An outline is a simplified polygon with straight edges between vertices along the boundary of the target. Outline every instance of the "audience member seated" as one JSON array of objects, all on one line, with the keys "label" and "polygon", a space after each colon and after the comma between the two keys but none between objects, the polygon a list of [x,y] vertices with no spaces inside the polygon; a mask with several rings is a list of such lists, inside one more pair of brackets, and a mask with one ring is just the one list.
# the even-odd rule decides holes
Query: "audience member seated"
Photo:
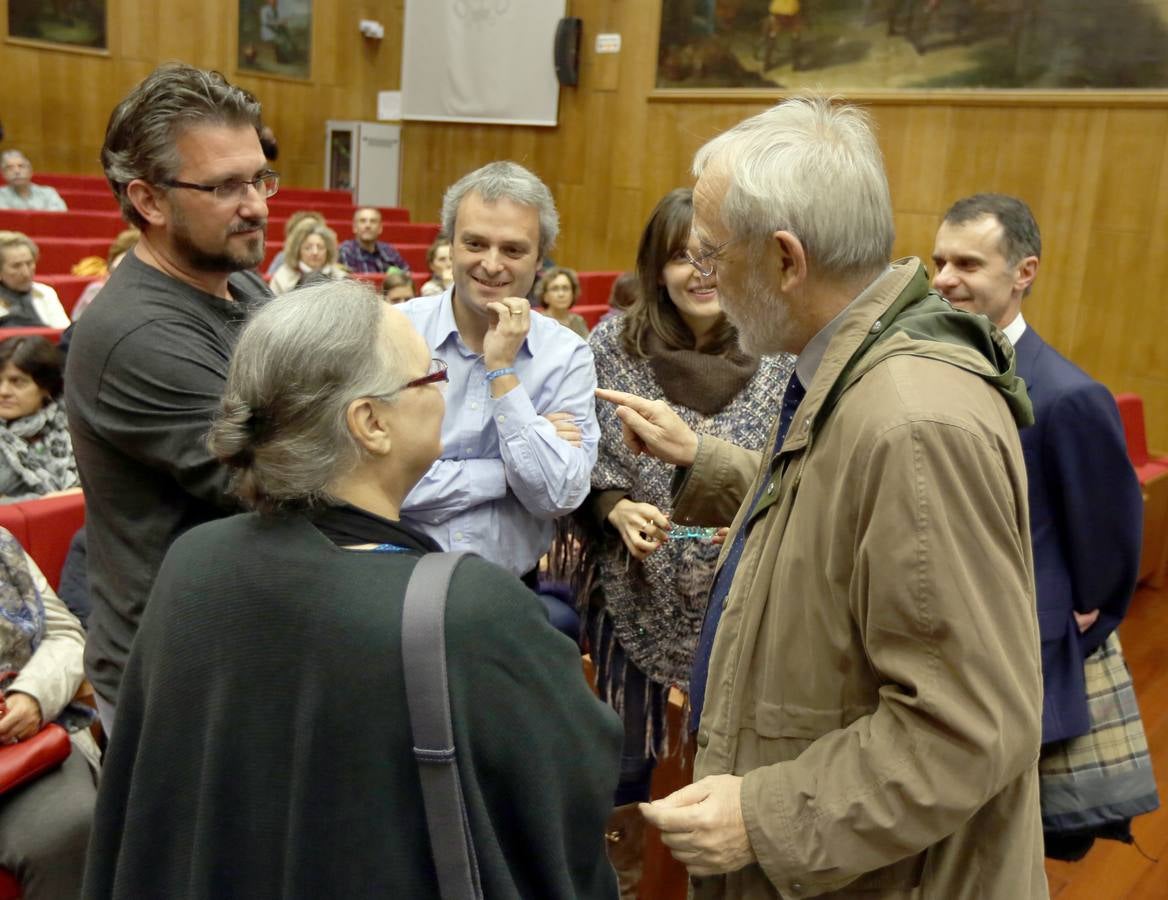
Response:
[{"label": "audience member seated", "polygon": [[545,272],[536,283],[535,290],[536,299],[545,314],[587,340],[589,335],[588,325],[582,317],[570,311],[580,297],[580,282],[574,270],[564,267],[555,267]]},{"label": "audience member seated", "polygon": [[77,487],[79,480],[64,408],[59,402],[63,388],[63,370],[61,353],[54,344],[40,336],[17,336],[0,341],[0,502],[15,502]]},{"label": "audience member seated", "polygon": [[401,303],[416,296],[413,278],[410,274],[394,267],[387,272],[382,282],[382,295],[392,304]]},{"label": "audience member seated", "polygon": [[72,749],[62,765],[25,784],[0,795],[0,864],[21,882],[24,900],[60,900],[80,897],[85,857],[96,794],[94,774],[98,766],[98,749],[88,729],[95,715],[91,707],[72,702],[83,682],[84,631],[60,601],[41,572],[11,534],[0,527],[0,668],[9,673],[3,684],[4,706],[0,721],[0,745],[29,739],[47,723],[56,722],[71,733]]},{"label": "audience member seated", "polygon": [[335,232],[325,224],[309,219],[300,223],[291,233],[287,244],[284,263],[271,279],[270,288],[275,295],[282,295],[302,284],[309,277],[318,275],[333,280],[344,278],[345,273],[337,264],[337,242]]},{"label": "audience member seated", "polygon": [[340,263],[353,273],[383,273],[394,267],[409,273],[409,265],[396,249],[389,244],[377,240],[383,231],[382,215],[376,208],[367,207],[358,209],[354,215],[353,224],[354,238],[347,240],[340,246],[339,253]]},{"label": "audience member seated", "polygon": [[431,279],[423,284],[420,292],[421,296],[427,296],[441,294],[453,283],[453,268],[452,247],[450,239],[441,232],[435,239],[427,251],[427,263],[432,275]]},{"label": "audience member seated", "polygon": [[[256,511],[196,526],[173,543],[154,584],[120,689],[116,722],[103,770],[86,875],[86,896],[108,898],[207,896],[208,885],[229,883],[235,897],[271,897],[279,885],[301,897],[438,896],[403,678],[401,628],[404,590],[418,560],[439,546],[398,520],[402,499],[440,453],[445,371],[401,312],[362,285],[348,282],[309,286],[267,304],[244,329],[232,359],[220,412],[207,443],[235,471],[234,491]],[[445,612],[448,685],[432,685],[449,696],[461,786],[485,897],[613,898],[617,884],[604,856],[603,828],[616,778],[620,725],[586,685],[575,643],[552,630],[538,600],[514,576],[473,555],[455,571]]]},{"label": "audience member seated", "polygon": [[634,305],[638,296],[638,280],[636,274],[626,271],[615,279],[610,290],[610,295],[608,301],[609,310],[602,316],[600,321],[605,321],[611,318],[622,314]]},{"label": "audience member seated", "polygon": [[87,542],[86,531],[84,526],[76,531],[70,543],[61,571],[58,589],[58,594],[69,610],[77,618],[84,629],[88,630],[88,620],[93,608],[88,587],[87,564]]},{"label": "audience member seated", "polygon": [[[285,222],[284,229],[284,241],[286,245],[292,233],[299,224],[306,219],[310,218],[315,220],[321,224],[325,224],[326,220],[323,214],[315,211],[302,210],[292,213]],[[285,256],[284,249],[280,249],[274,256],[265,274],[270,278],[277,272],[283,263]]]},{"label": "audience member seated", "polygon": [[83,314],[93,300],[104,286],[110,273],[115,269],[125,255],[137,242],[140,236],[140,231],[136,228],[129,228],[122,231],[111,244],[108,252],[106,273],[103,277],[90,283],[82,293],[73,307],[72,320],[77,321]]},{"label": "audience member seated", "polygon": [[69,324],[69,318],[63,307],[55,290],[48,285],[34,281],[39,248],[30,238],[20,232],[0,231],[0,327],[48,327],[65,329]]},{"label": "audience member seated", "polygon": [[67,206],[56,190],[49,186],[32,184],[32,166],[27,157],[19,150],[12,149],[0,154],[0,167],[7,183],[0,191],[0,209],[52,211],[67,211]]}]

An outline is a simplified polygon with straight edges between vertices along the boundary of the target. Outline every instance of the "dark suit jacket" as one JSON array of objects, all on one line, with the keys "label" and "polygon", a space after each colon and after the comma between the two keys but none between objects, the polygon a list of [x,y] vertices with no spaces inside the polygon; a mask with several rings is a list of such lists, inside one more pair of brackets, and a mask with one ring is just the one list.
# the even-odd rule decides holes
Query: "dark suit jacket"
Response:
[{"label": "dark suit jacket", "polygon": [[[1036,422],[1020,432],[1027,470],[1044,682],[1043,743],[1085,734],[1089,729],[1083,665],[1083,658],[1101,645],[1122,619],[1135,588],[1141,547],[1142,497],[1129,457],[1116,404],[1110,392],[1047,344],[1029,326],[1016,345],[1017,373],[1027,382]],[[1086,632],[1079,635],[1072,611],[1087,612],[1099,608],[1099,620]]]}]

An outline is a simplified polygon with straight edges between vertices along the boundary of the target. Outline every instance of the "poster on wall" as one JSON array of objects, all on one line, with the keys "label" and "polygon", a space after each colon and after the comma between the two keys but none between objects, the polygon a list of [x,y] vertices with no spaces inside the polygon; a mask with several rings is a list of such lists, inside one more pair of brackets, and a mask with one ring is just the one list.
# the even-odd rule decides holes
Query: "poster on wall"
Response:
[{"label": "poster on wall", "polygon": [[402,82],[402,118],[406,120],[467,122],[512,125],[556,126],[560,92],[554,57],[557,26],[565,13],[566,0],[406,0],[403,33]]},{"label": "poster on wall", "polygon": [[828,0],[671,0],[663,3],[657,66],[657,88],[760,88],[854,92],[894,89],[1168,89],[1168,0]]},{"label": "poster on wall", "polygon": [[73,0],[53,3],[42,0],[8,0],[8,38],[64,45],[69,47],[103,51],[107,49],[107,0]]},{"label": "poster on wall", "polygon": [[312,0],[239,0],[237,69],[242,72],[302,79],[308,79],[310,74],[312,20]]}]

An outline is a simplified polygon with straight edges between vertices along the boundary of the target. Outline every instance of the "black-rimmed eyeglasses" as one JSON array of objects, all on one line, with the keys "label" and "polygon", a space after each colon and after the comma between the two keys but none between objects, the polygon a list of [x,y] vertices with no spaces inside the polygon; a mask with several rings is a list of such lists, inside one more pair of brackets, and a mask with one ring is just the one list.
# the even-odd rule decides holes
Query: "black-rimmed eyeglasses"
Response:
[{"label": "black-rimmed eyeglasses", "polygon": [[701,277],[708,277],[714,273],[717,265],[717,257],[735,240],[731,238],[710,249],[702,251],[696,256],[686,250],[684,255],[686,260]]},{"label": "black-rimmed eyeglasses", "polygon": [[274,172],[266,172],[249,181],[233,180],[214,185],[207,185],[176,180],[168,180],[160,183],[163,187],[189,189],[213,194],[216,200],[223,202],[242,202],[247,198],[248,188],[254,188],[265,200],[275,195],[279,188],[279,174]]}]

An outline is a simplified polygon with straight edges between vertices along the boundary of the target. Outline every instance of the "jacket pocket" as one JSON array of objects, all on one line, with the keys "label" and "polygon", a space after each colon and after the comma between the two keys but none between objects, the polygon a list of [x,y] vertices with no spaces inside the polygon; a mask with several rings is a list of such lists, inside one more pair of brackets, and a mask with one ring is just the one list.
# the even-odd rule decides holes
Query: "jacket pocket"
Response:
[{"label": "jacket pocket", "polygon": [[777,704],[758,700],[755,707],[754,729],[759,736],[765,738],[789,738],[813,740],[844,725],[844,711],[840,709],[821,709],[788,704]]}]

